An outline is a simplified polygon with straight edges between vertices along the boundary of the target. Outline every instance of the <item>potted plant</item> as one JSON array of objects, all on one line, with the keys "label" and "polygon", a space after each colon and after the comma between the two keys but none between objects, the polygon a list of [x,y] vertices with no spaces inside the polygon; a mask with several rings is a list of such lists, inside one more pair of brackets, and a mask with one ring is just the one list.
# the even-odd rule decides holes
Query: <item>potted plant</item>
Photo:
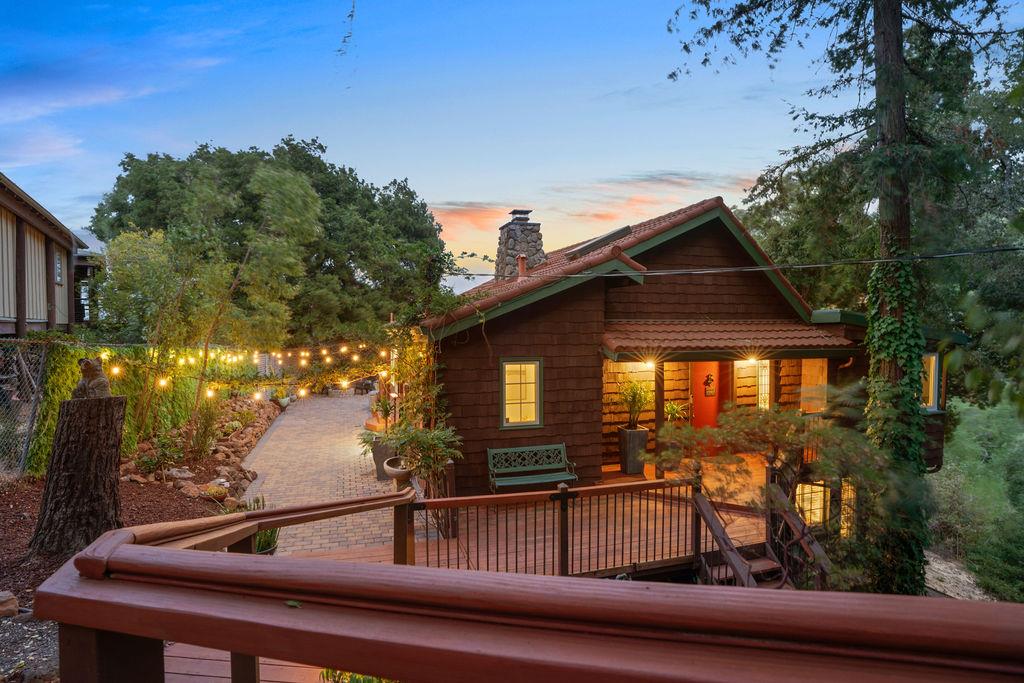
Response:
[{"label": "potted plant", "polygon": [[670,401],[665,404],[664,409],[664,417],[666,422],[670,424],[679,425],[689,420],[690,414],[690,403],[678,403]]},{"label": "potted plant", "polygon": [[637,474],[643,472],[643,461],[641,456],[646,450],[649,430],[639,424],[642,413],[650,407],[653,402],[653,391],[646,383],[638,380],[631,380],[619,385],[619,402],[627,414],[627,425],[619,427],[620,461],[622,471],[627,474]]},{"label": "potted plant", "polygon": [[384,462],[396,455],[395,447],[384,438],[389,432],[389,422],[392,412],[392,403],[386,395],[381,394],[374,402],[372,406],[372,412],[378,419],[377,424],[383,426],[383,432],[378,432],[371,429],[365,429],[360,437],[363,448],[363,452],[371,454],[375,466],[376,476],[379,481],[384,481],[389,478],[384,468]]},{"label": "potted plant", "polygon": [[383,468],[388,477],[395,479],[400,489],[406,485],[414,474],[431,489],[437,489],[444,474],[445,465],[449,460],[462,458],[458,447],[462,441],[451,427],[440,425],[432,427],[423,427],[401,420],[390,430],[381,436],[381,443],[392,447],[396,455],[384,461]]}]

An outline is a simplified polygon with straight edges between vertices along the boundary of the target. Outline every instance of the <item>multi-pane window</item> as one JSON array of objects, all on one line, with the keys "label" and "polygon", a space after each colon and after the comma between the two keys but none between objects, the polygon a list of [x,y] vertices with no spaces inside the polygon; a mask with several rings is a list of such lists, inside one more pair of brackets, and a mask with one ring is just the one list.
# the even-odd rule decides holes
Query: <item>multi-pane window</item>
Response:
[{"label": "multi-pane window", "polygon": [[771,361],[767,360],[747,359],[734,362],[734,400],[737,405],[755,405],[761,409],[766,410],[770,408],[772,400],[771,385]]},{"label": "multi-pane window", "polygon": [[841,489],[840,535],[843,537],[848,537],[854,532],[856,525],[856,489],[851,482],[843,479]]},{"label": "multi-pane window", "polygon": [[809,526],[822,525],[827,521],[830,494],[830,490],[824,482],[815,482],[811,483],[798,483],[795,495],[796,506],[804,520]]},{"label": "multi-pane window", "polygon": [[771,403],[770,360],[757,360],[757,404],[760,409],[765,410],[769,410]]},{"label": "multi-pane window", "polygon": [[64,280],[64,273],[63,252],[57,251],[54,255],[55,260],[54,267],[54,279],[56,284],[63,284]]},{"label": "multi-pane window", "polygon": [[937,353],[926,353],[922,359],[922,406],[930,410],[937,410],[939,406],[939,399],[941,375]]},{"label": "multi-pane window", "polygon": [[541,421],[541,361],[537,359],[531,360],[502,360],[501,367],[502,399],[502,426],[522,426],[539,425]]}]

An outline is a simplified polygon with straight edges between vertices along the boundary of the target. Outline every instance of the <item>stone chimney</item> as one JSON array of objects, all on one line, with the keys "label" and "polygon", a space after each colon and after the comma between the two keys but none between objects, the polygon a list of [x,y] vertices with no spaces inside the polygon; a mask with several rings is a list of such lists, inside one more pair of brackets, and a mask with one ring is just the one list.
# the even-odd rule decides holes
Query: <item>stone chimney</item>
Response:
[{"label": "stone chimney", "polygon": [[531,269],[543,263],[546,258],[543,248],[540,224],[529,220],[530,209],[515,209],[510,212],[512,218],[499,229],[499,237],[495,265],[495,275],[497,279],[517,278],[519,274],[517,256],[526,255],[526,268]]}]

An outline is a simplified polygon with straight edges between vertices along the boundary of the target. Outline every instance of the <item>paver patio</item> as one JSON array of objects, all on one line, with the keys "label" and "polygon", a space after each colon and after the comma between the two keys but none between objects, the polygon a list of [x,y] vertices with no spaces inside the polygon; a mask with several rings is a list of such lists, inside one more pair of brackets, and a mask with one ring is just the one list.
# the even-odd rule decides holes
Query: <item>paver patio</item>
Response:
[{"label": "paver patio", "polygon": [[[370,456],[362,454],[358,436],[369,413],[369,396],[347,393],[340,397],[310,397],[292,404],[273,424],[245,461],[245,467],[255,470],[259,476],[247,493],[248,497],[263,495],[269,508],[330,501],[393,491],[393,483],[376,481],[373,462]],[[278,553],[329,551],[344,547],[379,546],[393,541],[391,510],[378,510],[281,529]]]}]

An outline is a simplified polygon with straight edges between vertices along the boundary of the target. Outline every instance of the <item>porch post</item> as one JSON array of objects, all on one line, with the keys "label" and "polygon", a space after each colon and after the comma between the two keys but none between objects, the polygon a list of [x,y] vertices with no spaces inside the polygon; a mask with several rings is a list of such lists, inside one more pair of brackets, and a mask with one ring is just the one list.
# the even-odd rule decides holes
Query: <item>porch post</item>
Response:
[{"label": "porch post", "polygon": [[161,683],[164,679],[164,643],[160,640],[60,623],[59,627],[60,679],[63,683]]},{"label": "porch post", "polygon": [[15,251],[15,285],[16,307],[16,318],[15,337],[24,338],[27,334],[27,272],[26,261],[27,257],[26,238],[26,225],[23,219],[16,217]]},{"label": "porch post", "polygon": [[[234,652],[230,652],[230,671],[232,683],[260,683],[260,662],[257,656]],[[256,536],[253,534],[234,543],[227,547],[227,552],[251,554],[256,552]]]},{"label": "porch post", "polygon": [[[665,391],[664,380],[664,362],[658,359],[655,363],[654,389],[655,397],[655,457],[659,456],[661,451],[660,441],[658,437],[664,424]],[[660,465],[657,469],[657,473],[660,479],[661,472]]]}]

